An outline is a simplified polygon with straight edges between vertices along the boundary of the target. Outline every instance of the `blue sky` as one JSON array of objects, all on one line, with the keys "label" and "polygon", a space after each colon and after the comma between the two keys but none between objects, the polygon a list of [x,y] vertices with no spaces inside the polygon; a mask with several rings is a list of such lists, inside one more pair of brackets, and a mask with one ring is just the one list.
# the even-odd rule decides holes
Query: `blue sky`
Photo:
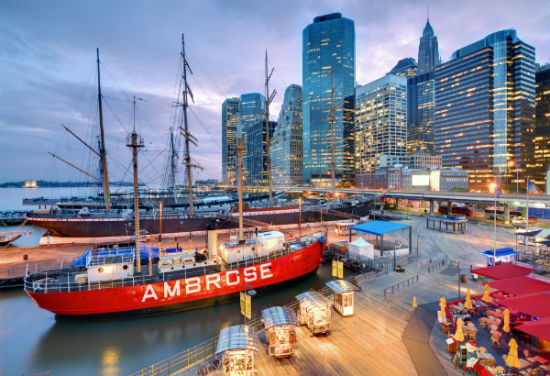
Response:
[{"label": "blue sky", "polygon": [[[0,182],[27,179],[88,181],[86,177],[50,157],[46,152],[51,151],[92,172],[97,171],[98,161],[60,127],[61,122],[90,142],[96,144],[97,128],[95,49],[99,46],[102,63],[102,83],[106,104],[104,109],[111,178],[115,180],[131,180],[130,151],[125,146],[125,137],[132,127],[132,96],[143,98],[138,104],[136,129],[144,138],[146,147],[140,155],[141,181],[150,185],[162,183],[170,127],[177,126],[175,102],[181,34],[185,33],[188,58],[194,73],[190,81],[196,100],[189,118],[191,130],[199,140],[199,147],[192,150],[193,158],[205,168],[194,175],[198,178],[221,178],[221,104],[225,98],[248,92],[263,91],[263,52],[268,49],[271,65],[276,68],[270,85],[279,92],[271,109],[272,119],[276,120],[285,87],[293,83],[301,84],[302,29],[319,15],[338,11],[355,22],[357,83],[364,84],[385,75],[402,57],[417,57],[419,38],[426,21],[426,4],[430,6],[430,21],[438,38],[441,58],[446,61],[456,49],[480,39],[497,30],[515,28],[520,38],[535,47],[538,62],[550,62],[550,4],[547,0],[421,1],[252,1],[104,1],[50,1],[0,0],[0,166]],[[183,182],[183,167],[178,179]]]}]

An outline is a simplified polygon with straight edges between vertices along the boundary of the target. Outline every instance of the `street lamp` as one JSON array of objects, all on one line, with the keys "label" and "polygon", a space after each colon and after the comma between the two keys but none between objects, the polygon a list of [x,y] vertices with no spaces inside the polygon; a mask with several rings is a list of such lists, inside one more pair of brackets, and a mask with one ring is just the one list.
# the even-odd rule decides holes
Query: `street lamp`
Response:
[{"label": "street lamp", "polygon": [[400,242],[397,240],[394,241],[394,245],[393,262],[393,269],[395,272],[396,268],[396,250],[398,245],[400,245]]},{"label": "street lamp", "polygon": [[519,194],[519,165],[516,165],[515,161],[511,160],[508,164],[509,167],[516,167],[516,194]]}]

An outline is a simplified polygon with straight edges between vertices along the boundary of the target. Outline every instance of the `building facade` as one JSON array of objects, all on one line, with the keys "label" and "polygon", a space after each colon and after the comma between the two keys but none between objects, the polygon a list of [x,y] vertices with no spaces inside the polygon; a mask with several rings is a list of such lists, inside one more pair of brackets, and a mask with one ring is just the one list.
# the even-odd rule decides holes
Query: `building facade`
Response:
[{"label": "building facade", "polygon": [[235,149],[237,145],[237,126],[239,114],[239,98],[227,98],[222,105],[222,180],[224,184],[236,184],[237,168],[237,157]]},{"label": "building facade", "polygon": [[468,178],[468,172],[464,170],[453,168],[448,169],[444,168],[432,169],[412,169],[396,166],[380,168],[373,173],[362,173],[357,176],[358,187],[369,189],[387,189],[407,191],[412,191],[416,190],[425,191],[439,191],[446,192],[456,190],[467,191],[469,187]]},{"label": "building facade", "polygon": [[433,126],[435,111],[435,84],[433,74],[434,69],[439,63],[438,41],[428,20],[424,28],[423,33],[420,39],[418,57],[418,66],[416,76],[408,78],[408,89],[407,93],[408,107],[407,121],[408,137],[408,154],[421,152],[431,154],[435,153]]},{"label": "building facade", "polygon": [[412,169],[423,169],[440,168],[442,165],[442,158],[439,156],[433,156],[428,154],[420,153],[416,153],[411,155],[401,156],[381,155],[379,162],[379,167],[383,167],[394,166],[399,164]]},{"label": "building facade", "polygon": [[248,93],[240,95],[237,129],[237,138],[242,138],[242,143],[245,148],[243,155],[243,163],[244,173],[248,172],[250,163],[248,149],[248,142],[247,138],[251,128],[259,122],[265,121],[265,97],[259,93]]},{"label": "building facade", "polygon": [[[479,191],[486,191],[490,182],[494,181],[496,174],[503,180],[515,185],[515,173],[517,167],[520,183],[525,180],[527,163],[532,159],[533,149],[533,121],[535,98],[535,49],[520,40],[514,30],[504,30],[492,34],[481,40],[456,51],[451,60],[436,67],[434,72],[435,86],[435,109],[434,130],[436,154],[443,157],[443,166],[464,168],[469,172],[470,188]],[[512,169],[511,162],[516,166]]]},{"label": "building facade", "polygon": [[[268,170],[267,161],[267,140],[266,125],[265,121],[259,121],[251,127],[247,127],[247,159],[248,163],[246,172],[247,176],[246,180],[248,185],[267,185],[267,179]],[[277,124],[276,122],[270,121],[269,123],[270,137],[272,137]]]},{"label": "building facade", "polygon": [[432,26],[430,24],[428,19],[423,31],[423,35],[420,39],[419,47],[418,60],[418,66],[417,73],[420,74],[433,71],[435,67],[439,64],[439,58],[438,43],[437,38],[434,33]]},{"label": "building facade", "polygon": [[[353,21],[342,17],[340,12],[317,17],[303,31],[303,181],[317,185],[330,185],[332,160],[334,153],[335,176],[338,181],[349,181],[353,180],[354,154],[354,96],[355,74],[355,34]],[[334,87],[334,104],[331,98]],[[334,118],[332,130],[330,118]]]},{"label": "building facade", "polygon": [[302,181],[303,168],[302,157],[303,148],[302,141],[302,86],[293,84],[285,89],[283,102],[274,133],[270,150],[271,162],[272,184],[280,186],[290,186],[299,185]]},{"label": "building facade", "polygon": [[532,180],[541,190],[545,186],[546,174],[550,165],[550,74],[550,64],[545,65],[547,66],[539,67],[536,72],[536,97],[535,120],[534,158]]},{"label": "building facade", "polygon": [[406,155],[407,139],[407,78],[389,74],[364,86],[358,86],[356,90],[356,123],[355,127],[356,137],[355,143],[356,153],[356,173],[373,173],[378,166],[381,155],[401,157]]},{"label": "building facade", "polygon": [[401,76],[407,78],[411,78],[416,76],[417,70],[417,66],[416,61],[412,58],[406,58],[400,60],[389,73],[395,75]]}]

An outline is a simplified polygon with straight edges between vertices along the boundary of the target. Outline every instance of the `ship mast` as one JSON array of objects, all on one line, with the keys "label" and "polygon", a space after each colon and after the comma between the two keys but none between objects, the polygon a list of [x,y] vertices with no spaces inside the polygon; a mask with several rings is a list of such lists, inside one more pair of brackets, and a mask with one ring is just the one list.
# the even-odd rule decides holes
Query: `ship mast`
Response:
[{"label": "ship mast", "polygon": [[126,146],[132,148],[133,165],[134,183],[134,210],[135,232],[135,243],[136,265],[136,272],[141,274],[141,264],[140,241],[140,227],[139,204],[138,175],[138,158],[137,160],[138,149],[144,146],[142,138],[138,138],[135,128],[135,104],[136,97],[134,96],[133,104],[134,110],[134,119],[133,132],[129,136]]},{"label": "ship mast", "polygon": [[266,159],[267,169],[266,173],[267,177],[268,192],[269,202],[269,207],[273,207],[272,200],[271,170],[270,146],[271,138],[270,132],[269,111],[269,107],[276,94],[276,90],[270,93],[269,88],[269,82],[273,72],[275,68],[272,68],[268,75],[268,55],[266,49],[265,56],[265,112],[266,134]]},{"label": "ship mast", "polygon": [[240,137],[238,140],[238,144],[236,148],[238,159],[237,157],[238,169],[238,173],[237,177],[238,181],[238,196],[239,202],[238,200],[239,218],[239,241],[244,241],[243,232],[243,210],[242,187],[242,156],[245,149],[242,144],[242,140]]},{"label": "ship mast", "polygon": [[183,120],[184,124],[183,129],[180,125],[180,130],[185,139],[185,155],[184,162],[186,166],[188,184],[189,206],[189,213],[192,217],[194,213],[193,190],[192,185],[192,173],[191,168],[200,166],[191,164],[190,149],[190,142],[197,146],[196,139],[193,135],[189,133],[187,116],[188,100],[188,95],[190,96],[192,101],[194,102],[193,94],[187,82],[187,68],[192,75],[193,73],[186,59],[185,52],[185,47],[184,36],[182,33],[182,48],[181,53],[183,69],[183,73],[182,77],[183,81],[183,89],[182,94]]},{"label": "ship mast", "polygon": [[176,161],[177,155],[175,146],[174,135],[171,127],[170,132],[170,172],[169,183],[172,187],[174,199],[174,203],[178,202],[177,196],[176,177]]},{"label": "ship mast", "polygon": [[103,118],[102,109],[102,100],[100,78],[100,68],[99,51],[98,47],[96,51],[97,57],[97,63],[98,85],[98,100],[99,112],[100,134],[100,155],[102,163],[102,167],[101,172],[103,183],[104,192],[104,196],[106,211],[109,212],[111,207],[110,192],[107,162],[105,145],[104,134]]}]

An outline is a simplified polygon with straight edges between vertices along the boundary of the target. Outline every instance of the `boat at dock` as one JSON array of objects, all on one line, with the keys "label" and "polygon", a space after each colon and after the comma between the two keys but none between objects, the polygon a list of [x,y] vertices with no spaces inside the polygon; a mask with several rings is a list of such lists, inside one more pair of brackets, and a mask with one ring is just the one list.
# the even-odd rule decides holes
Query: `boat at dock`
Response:
[{"label": "boat at dock", "polygon": [[322,254],[326,245],[326,232],[321,232],[288,241],[279,233],[258,233],[251,239],[222,244],[218,254],[213,246],[203,262],[196,251],[168,253],[159,257],[158,263],[151,263],[149,270],[139,271],[134,249],[90,252],[86,258],[86,266],[81,266],[26,275],[24,282],[24,289],[37,305],[60,316],[84,316],[105,317],[149,314],[179,310],[185,310],[218,304],[238,299],[238,292],[245,290],[245,283],[260,293],[278,288],[281,284],[315,273],[322,260]]}]

